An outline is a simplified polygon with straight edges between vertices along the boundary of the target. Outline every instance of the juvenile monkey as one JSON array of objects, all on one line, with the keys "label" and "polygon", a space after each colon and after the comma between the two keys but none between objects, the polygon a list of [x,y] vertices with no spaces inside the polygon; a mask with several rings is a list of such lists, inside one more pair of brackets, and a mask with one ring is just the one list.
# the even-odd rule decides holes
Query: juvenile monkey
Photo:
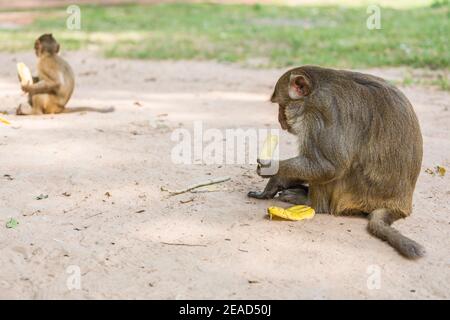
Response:
[{"label": "juvenile monkey", "polygon": [[[409,216],[412,210],[412,198],[422,159],[422,136],[416,115],[409,101],[397,88],[380,78],[371,75],[347,71],[329,69],[313,66],[304,66],[287,71],[277,82],[271,101],[279,105],[279,121],[283,129],[298,137],[298,156],[279,162],[279,171],[273,176],[262,176],[270,179],[263,192],[249,192],[248,196],[260,199],[274,198],[280,190],[279,199],[287,202],[310,205],[319,213],[330,213],[334,215],[367,214],[369,219],[368,230],[377,237],[386,241],[403,255],[409,258],[417,258],[425,254],[422,246],[401,234],[390,225],[395,221]],[[259,161],[257,171],[260,176],[263,163]]]},{"label": "juvenile monkey", "polygon": [[51,34],[44,34],[35,41],[34,47],[36,55],[38,58],[37,68],[38,74],[33,79],[33,83],[22,85],[22,90],[28,94],[28,103],[20,105],[17,110],[17,115],[44,114],[62,113],[73,92],[75,83],[74,78],[74,74],[69,64],[63,59],[58,54],[60,46]]}]

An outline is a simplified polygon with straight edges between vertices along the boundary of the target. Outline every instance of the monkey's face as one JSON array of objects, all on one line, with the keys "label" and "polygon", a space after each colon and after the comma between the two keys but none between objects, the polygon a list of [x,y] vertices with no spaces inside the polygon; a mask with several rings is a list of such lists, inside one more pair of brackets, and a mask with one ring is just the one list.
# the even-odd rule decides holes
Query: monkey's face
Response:
[{"label": "monkey's face", "polygon": [[311,81],[304,73],[300,72],[302,70],[294,69],[281,77],[277,83],[270,102],[278,103],[279,109],[278,119],[282,129],[287,131],[293,134],[297,134],[299,130],[295,127],[298,125],[298,121],[305,110],[305,99],[311,92]]}]

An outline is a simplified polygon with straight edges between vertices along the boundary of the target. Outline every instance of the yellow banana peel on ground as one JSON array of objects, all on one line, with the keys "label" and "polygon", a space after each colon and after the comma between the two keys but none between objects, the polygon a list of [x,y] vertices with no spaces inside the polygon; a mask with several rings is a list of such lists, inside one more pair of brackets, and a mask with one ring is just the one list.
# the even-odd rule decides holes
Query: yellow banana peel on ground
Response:
[{"label": "yellow banana peel on ground", "polygon": [[289,220],[296,221],[307,219],[311,219],[315,216],[315,211],[313,208],[303,205],[298,205],[286,209],[279,207],[272,206],[268,208],[268,213],[270,220],[275,216],[280,218]]},{"label": "yellow banana peel on ground", "polygon": [[7,125],[8,125],[12,124],[7,120],[1,117],[0,118],[0,122]]}]

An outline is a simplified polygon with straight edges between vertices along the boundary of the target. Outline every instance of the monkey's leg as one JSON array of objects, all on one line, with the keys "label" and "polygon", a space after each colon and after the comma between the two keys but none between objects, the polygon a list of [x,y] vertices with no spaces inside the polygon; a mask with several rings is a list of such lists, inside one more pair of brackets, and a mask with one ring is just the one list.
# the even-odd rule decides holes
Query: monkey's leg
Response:
[{"label": "monkey's leg", "polygon": [[413,259],[421,257],[425,254],[425,249],[418,243],[404,236],[390,225],[394,222],[402,217],[402,216],[389,209],[375,209],[369,216],[368,230],[375,236],[387,242],[401,254],[408,258]]},{"label": "monkey's leg", "polygon": [[63,112],[64,108],[59,102],[59,100],[57,96],[53,95],[47,95],[47,96],[43,105],[42,111],[46,114],[57,114]]},{"label": "monkey's leg", "polygon": [[33,109],[31,105],[27,102],[23,103],[20,103],[16,111],[16,115],[29,115],[33,114]]},{"label": "monkey's leg", "polygon": [[[61,113],[64,109],[64,107],[60,105],[57,97],[53,95],[47,94],[36,94],[32,95],[30,94],[30,99],[31,112],[28,107],[26,111],[20,110],[23,113],[19,114],[31,114],[33,115],[48,114]],[[18,109],[18,115],[20,111]]]},{"label": "monkey's leg", "polygon": [[305,182],[301,180],[296,177],[281,177],[277,174],[272,176],[265,176],[261,174],[261,167],[266,166],[270,167],[270,162],[265,164],[258,159],[257,158],[258,163],[257,174],[265,178],[270,178],[265,188],[262,192],[254,191],[250,191],[248,194],[249,197],[260,199],[271,199],[280,191],[291,188],[309,188],[302,184]]},{"label": "monkey's leg", "polygon": [[29,98],[31,99],[32,113],[34,115],[40,115],[44,113],[45,107],[49,98],[50,95],[46,94],[34,94]]},{"label": "monkey's leg", "polygon": [[29,99],[28,103],[21,103],[18,108],[16,112],[17,115],[38,115],[43,114],[43,110],[48,99],[48,95],[46,94],[29,94]]},{"label": "monkey's leg", "polygon": [[16,115],[29,115],[33,114],[32,105],[32,95],[28,93],[28,97],[27,102],[23,102],[19,104],[18,108],[16,110]]}]

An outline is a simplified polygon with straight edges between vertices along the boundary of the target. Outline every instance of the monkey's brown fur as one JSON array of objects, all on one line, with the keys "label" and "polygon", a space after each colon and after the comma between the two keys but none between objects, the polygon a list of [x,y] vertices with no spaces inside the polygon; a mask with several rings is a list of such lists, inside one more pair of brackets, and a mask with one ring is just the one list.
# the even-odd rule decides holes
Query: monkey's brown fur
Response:
[{"label": "monkey's brown fur", "polygon": [[69,64],[58,55],[59,49],[59,45],[51,34],[44,34],[35,41],[35,51],[38,61],[37,65],[38,77],[33,79],[33,84],[21,86],[23,91],[29,93],[29,105],[20,105],[16,113],[22,115],[35,114],[50,114],[63,112],[66,105],[72,95],[75,83],[74,78],[74,74]]},{"label": "monkey's brown fur", "polygon": [[[279,104],[279,121],[282,127],[298,137],[299,155],[294,158],[280,161],[278,174],[271,176],[264,192],[250,192],[249,196],[262,199],[272,198],[281,190],[280,199],[294,203],[311,205],[317,212],[338,215],[359,213],[368,214],[369,218],[368,230],[374,235],[388,242],[403,255],[409,258],[421,257],[425,251],[419,244],[402,235],[390,226],[394,221],[409,216],[412,210],[412,198],[422,159],[422,137],[418,121],[410,102],[397,88],[380,78],[370,75],[354,72],[329,69],[313,66],[304,66],[287,71],[277,82],[271,101]],[[298,189],[285,190],[293,187],[302,187]],[[309,185],[309,190],[305,191],[305,184]],[[258,174],[261,169],[261,163],[258,167]]]}]

